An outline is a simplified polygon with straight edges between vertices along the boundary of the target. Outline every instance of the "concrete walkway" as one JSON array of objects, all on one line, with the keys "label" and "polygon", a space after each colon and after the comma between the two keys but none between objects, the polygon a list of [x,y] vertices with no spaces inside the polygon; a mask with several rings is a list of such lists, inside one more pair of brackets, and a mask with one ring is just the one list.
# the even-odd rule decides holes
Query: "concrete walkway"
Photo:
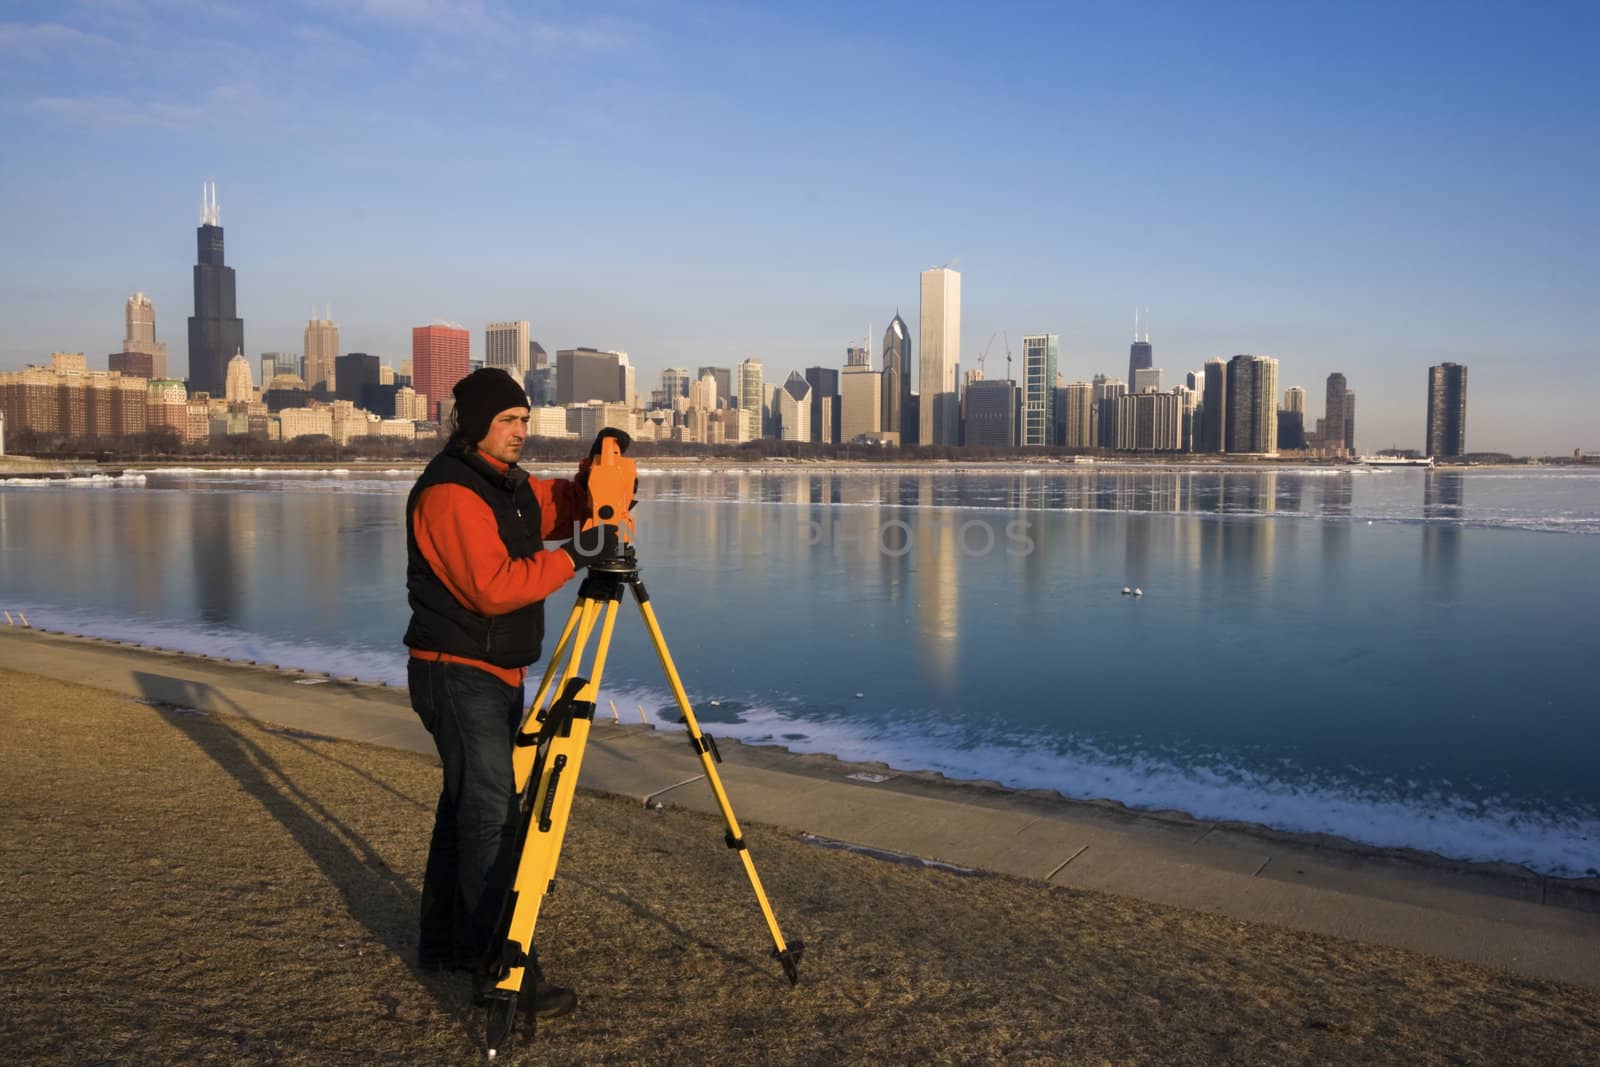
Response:
[{"label": "concrete walkway", "polygon": [[[1312,841],[1248,826],[1130,812],[1118,805],[1071,802],[1053,794],[1013,792],[981,783],[967,783],[726,741],[720,771],[739,820],[789,827],[835,843],[1047,882],[1053,886],[1102,891],[1301,930],[1389,945],[1534,976],[1600,987],[1600,879],[1544,879],[1509,866],[1459,864],[1400,850],[1374,850],[1335,840]],[[130,697],[236,715],[300,731],[434,754],[431,740],[414,716],[404,693],[390,687],[0,625],[0,668],[104,688]],[[582,770],[585,789],[716,814],[715,801],[681,729],[612,723],[604,696]]]}]

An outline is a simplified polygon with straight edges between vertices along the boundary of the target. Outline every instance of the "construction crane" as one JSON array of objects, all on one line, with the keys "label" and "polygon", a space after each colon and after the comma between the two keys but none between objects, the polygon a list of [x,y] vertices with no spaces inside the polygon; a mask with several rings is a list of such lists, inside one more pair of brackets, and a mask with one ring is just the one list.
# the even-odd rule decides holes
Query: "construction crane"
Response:
[{"label": "construction crane", "polygon": [[1004,343],[1007,366],[1007,375],[1006,380],[1011,381],[1012,363],[1012,355],[1009,345],[1009,337],[1004,329],[994,331],[977,359],[980,380],[983,376],[986,359],[996,337],[1002,338]]}]

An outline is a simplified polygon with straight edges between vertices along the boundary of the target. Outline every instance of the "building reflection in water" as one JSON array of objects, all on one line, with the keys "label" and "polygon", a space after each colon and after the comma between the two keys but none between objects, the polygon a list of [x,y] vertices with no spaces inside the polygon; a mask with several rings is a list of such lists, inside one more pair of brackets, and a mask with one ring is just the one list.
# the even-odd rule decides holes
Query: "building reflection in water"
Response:
[{"label": "building reflection in water", "polygon": [[200,621],[221,625],[238,625],[242,623],[241,605],[248,572],[241,565],[241,539],[254,542],[253,510],[246,505],[247,493],[220,493],[216,494],[187,494],[190,544],[195,612]]},{"label": "building reflection in water", "polygon": [[1425,475],[1423,491],[1423,509],[1422,554],[1423,573],[1432,595],[1454,596],[1459,570],[1461,525],[1464,521],[1464,473],[1457,471],[1428,471]]},{"label": "building reflection in water", "polygon": [[957,643],[959,636],[959,568],[956,522],[952,513],[935,507],[934,477],[926,475],[917,478],[918,521],[914,523],[913,555],[916,561],[916,595],[913,600],[916,630],[922,652],[921,663],[934,684],[930,690],[949,702],[945,707],[954,710],[958,682]]},{"label": "building reflection in water", "polygon": [[[1314,484],[1315,513],[1329,519],[1345,520],[1353,513],[1354,477],[1346,471],[1316,479]],[[1349,552],[1351,531],[1349,521],[1329,521],[1320,526],[1324,585],[1329,586],[1342,582]]]}]

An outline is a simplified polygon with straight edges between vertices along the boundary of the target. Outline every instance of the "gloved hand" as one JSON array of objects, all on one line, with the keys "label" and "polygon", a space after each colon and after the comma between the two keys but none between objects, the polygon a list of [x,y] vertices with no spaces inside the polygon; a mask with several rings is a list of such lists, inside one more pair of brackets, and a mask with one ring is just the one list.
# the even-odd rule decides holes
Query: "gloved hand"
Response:
[{"label": "gloved hand", "polygon": [[595,458],[599,456],[605,440],[609,438],[617,440],[620,451],[625,454],[632,443],[631,436],[624,431],[614,427],[604,427],[596,436],[587,457],[581,461],[575,483],[586,490],[589,470]]},{"label": "gloved hand", "polygon": [[575,572],[585,568],[595,561],[620,555],[620,539],[617,527],[612,524],[600,523],[587,530],[579,530],[572,539],[560,546],[572,560]]}]

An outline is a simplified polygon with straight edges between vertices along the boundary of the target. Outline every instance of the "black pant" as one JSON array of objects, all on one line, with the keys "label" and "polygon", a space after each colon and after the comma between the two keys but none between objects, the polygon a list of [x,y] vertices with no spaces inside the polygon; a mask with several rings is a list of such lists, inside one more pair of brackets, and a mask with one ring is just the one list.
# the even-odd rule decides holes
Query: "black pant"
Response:
[{"label": "black pant", "polygon": [[515,873],[511,868],[517,803],[512,758],[513,739],[523,713],[523,691],[474,666],[412,658],[407,665],[411,704],[434,739],[443,767],[443,787],[438,803],[426,867],[421,903],[419,960],[422,964],[480,964],[486,955],[506,892]]}]

